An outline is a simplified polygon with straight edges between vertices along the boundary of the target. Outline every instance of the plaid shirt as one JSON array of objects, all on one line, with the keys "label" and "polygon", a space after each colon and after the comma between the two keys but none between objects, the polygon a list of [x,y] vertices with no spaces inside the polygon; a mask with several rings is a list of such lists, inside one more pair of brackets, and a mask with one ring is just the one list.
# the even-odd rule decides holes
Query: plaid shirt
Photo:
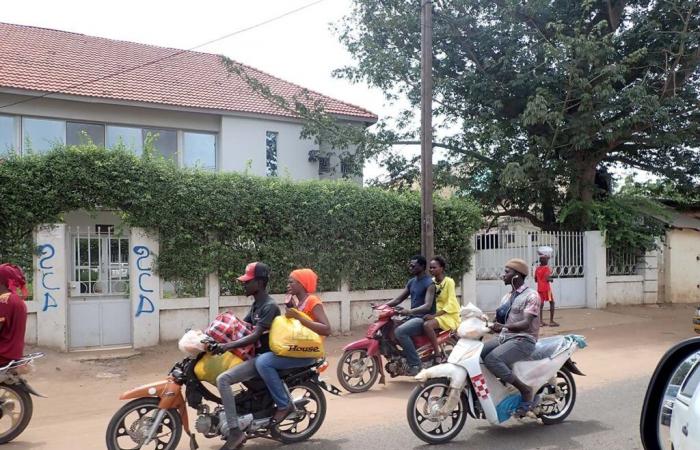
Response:
[{"label": "plaid shirt", "polygon": [[[229,343],[240,339],[250,334],[252,331],[247,323],[238,319],[230,310],[220,314],[211,322],[205,331],[205,333],[216,341],[223,344]],[[252,344],[244,347],[233,349],[232,352],[241,357],[246,354],[253,354],[254,345]]]}]

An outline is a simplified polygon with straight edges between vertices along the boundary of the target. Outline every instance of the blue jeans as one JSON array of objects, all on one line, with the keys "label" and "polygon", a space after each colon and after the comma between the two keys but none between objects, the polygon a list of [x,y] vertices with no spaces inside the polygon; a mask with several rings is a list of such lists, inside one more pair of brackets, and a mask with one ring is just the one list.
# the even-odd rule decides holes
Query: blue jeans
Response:
[{"label": "blue jeans", "polygon": [[272,352],[267,352],[255,358],[255,366],[259,375],[264,381],[274,401],[278,408],[285,408],[289,406],[290,400],[281,377],[279,375],[278,370],[297,368],[313,365],[316,360],[315,358],[297,358],[281,357],[276,355]]},{"label": "blue jeans", "polygon": [[412,318],[396,328],[395,333],[396,338],[403,349],[403,355],[407,360],[410,367],[421,367],[421,361],[411,337],[423,334],[423,328],[424,320],[421,318]]}]

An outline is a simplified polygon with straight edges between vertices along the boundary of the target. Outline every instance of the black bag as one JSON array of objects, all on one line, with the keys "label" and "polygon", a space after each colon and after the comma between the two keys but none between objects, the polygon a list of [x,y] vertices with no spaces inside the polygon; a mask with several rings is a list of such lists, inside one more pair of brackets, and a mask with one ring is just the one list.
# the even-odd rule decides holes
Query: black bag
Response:
[{"label": "black bag", "polygon": [[496,322],[505,325],[507,319],[513,304],[514,299],[520,294],[518,291],[514,291],[511,295],[509,301],[505,303],[498,308],[496,312]]}]

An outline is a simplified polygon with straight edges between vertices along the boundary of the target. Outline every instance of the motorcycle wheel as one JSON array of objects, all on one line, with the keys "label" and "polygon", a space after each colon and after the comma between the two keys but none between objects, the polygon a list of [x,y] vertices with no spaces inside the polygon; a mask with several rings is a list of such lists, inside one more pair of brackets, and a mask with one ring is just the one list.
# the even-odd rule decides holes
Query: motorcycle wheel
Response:
[{"label": "motorcycle wheel", "polygon": [[464,394],[460,395],[460,399],[455,409],[446,417],[441,420],[435,413],[446,403],[449,392],[449,380],[442,378],[430,380],[424,384],[415,387],[410,396],[407,407],[407,418],[412,432],[420,439],[429,444],[441,444],[450,441],[459,434],[464,426],[468,414],[467,405],[467,400]]},{"label": "motorcycle wheel", "polygon": [[560,423],[566,419],[573,409],[576,399],[576,385],[572,374],[565,368],[561,368],[556,375],[556,384],[554,385],[548,383],[539,390],[538,394],[546,396],[556,396],[558,399],[544,399],[540,405],[540,412],[539,416],[544,424],[548,425]]},{"label": "motorcycle wheel", "polygon": [[271,433],[274,438],[286,444],[296,443],[308,440],[311,437],[319,430],[325,419],[327,409],[325,396],[321,388],[314,383],[306,381],[300,384],[288,387],[292,398],[295,402],[302,399],[307,401],[302,410],[299,410],[274,428]]},{"label": "motorcycle wheel", "polygon": [[0,387],[0,444],[4,444],[10,442],[22,433],[29,423],[33,413],[33,402],[28,392],[16,385],[11,385],[2,383]]},{"label": "motorcycle wheel", "polygon": [[167,410],[155,439],[152,440],[148,446],[143,447],[139,445],[144,441],[149,428],[158,411],[159,398],[140,398],[131,401],[123,406],[114,414],[108,425],[106,433],[106,444],[108,450],[129,450],[136,449],[175,450],[182,435],[182,420],[176,409]]},{"label": "motorcycle wheel", "polygon": [[371,388],[377,380],[381,363],[378,357],[369,357],[365,349],[347,350],[339,360],[337,368],[337,378],[343,388],[349,392],[354,393],[358,393],[365,392]]}]

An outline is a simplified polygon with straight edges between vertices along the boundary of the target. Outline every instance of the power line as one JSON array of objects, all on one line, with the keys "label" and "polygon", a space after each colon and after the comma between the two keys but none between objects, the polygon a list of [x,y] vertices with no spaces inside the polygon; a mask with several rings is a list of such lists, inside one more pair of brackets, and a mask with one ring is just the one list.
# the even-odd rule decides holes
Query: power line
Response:
[{"label": "power line", "polygon": [[41,95],[13,102],[0,106],[1,109],[17,105],[44,98],[50,95],[56,94],[79,87],[85,86],[94,83],[143,68],[197,49],[229,38],[260,27],[276,21],[316,5],[326,0],[317,0],[261,22],[235,31],[222,36],[197,45],[188,49],[178,51],[169,55],[126,69],[103,76],[90,80],[81,82],[65,87],[60,90],[47,92]]}]

